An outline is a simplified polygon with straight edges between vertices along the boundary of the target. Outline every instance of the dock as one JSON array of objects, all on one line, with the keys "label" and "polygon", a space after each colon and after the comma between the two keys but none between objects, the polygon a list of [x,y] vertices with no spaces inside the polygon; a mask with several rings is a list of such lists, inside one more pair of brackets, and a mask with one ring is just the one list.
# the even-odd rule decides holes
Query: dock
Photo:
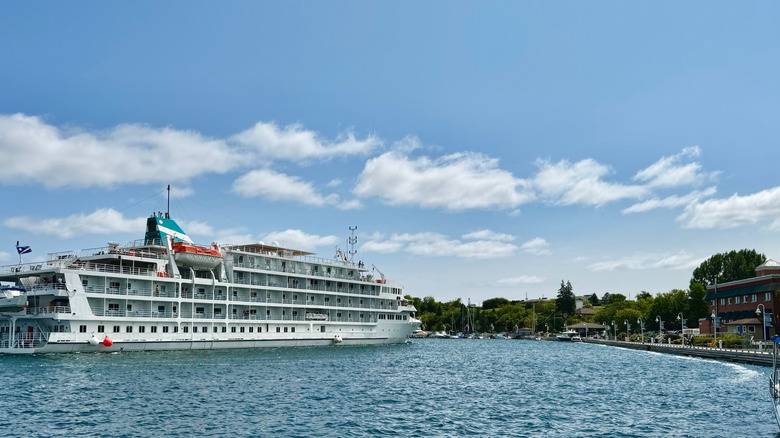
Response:
[{"label": "dock", "polygon": [[708,347],[673,345],[675,344],[644,343],[606,340],[598,339],[583,339],[583,342],[637,350],[648,351],[685,356],[719,360],[731,362],[770,367],[772,366],[772,361],[771,344],[766,346],[762,351],[754,349],[714,348]]}]

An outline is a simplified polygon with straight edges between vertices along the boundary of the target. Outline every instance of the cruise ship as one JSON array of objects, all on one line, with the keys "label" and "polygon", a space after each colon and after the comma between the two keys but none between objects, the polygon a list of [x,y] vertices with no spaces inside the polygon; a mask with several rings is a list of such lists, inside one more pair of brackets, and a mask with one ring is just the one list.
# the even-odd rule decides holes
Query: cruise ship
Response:
[{"label": "cruise ship", "polygon": [[316,257],[314,253],[260,243],[237,245],[196,245],[167,213],[154,213],[147,220],[145,239],[122,246],[110,242],[106,247],[80,251],[49,254],[45,262],[0,267],[0,353],[50,353],[131,351],[382,344],[403,343],[420,325],[414,306],[404,298],[403,288],[399,283],[389,280],[375,266],[371,271],[361,262],[355,263],[340,250],[330,259]]}]

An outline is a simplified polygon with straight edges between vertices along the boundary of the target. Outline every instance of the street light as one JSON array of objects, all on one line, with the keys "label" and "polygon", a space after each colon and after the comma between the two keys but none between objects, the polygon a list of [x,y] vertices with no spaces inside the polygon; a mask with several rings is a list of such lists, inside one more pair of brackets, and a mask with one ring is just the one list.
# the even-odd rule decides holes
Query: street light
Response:
[{"label": "street light", "polygon": [[718,320],[715,311],[712,312],[711,316],[713,320],[713,321],[714,343],[717,349],[717,338]]},{"label": "street light", "polygon": [[626,330],[627,330],[626,334],[626,338],[627,342],[630,342],[630,325],[627,319],[623,321],[626,326]]},{"label": "street light", "polygon": [[642,318],[638,318],[637,321],[640,327],[641,339],[641,343],[644,344],[645,340],[644,341],[644,336],[643,332],[644,328],[644,323]]},{"label": "street light", "polygon": [[659,334],[661,337],[661,343],[663,343],[663,332],[662,334],[663,326],[663,322],[659,314],[656,318],[656,322],[660,323],[659,324]]},{"label": "street light", "polygon": [[547,324],[545,324],[546,332],[546,336],[549,335],[549,325]]},{"label": "street light", "polygon": [[614,338],[616,342],[618,339],[616,335],[616,324],[614,320],[613,319],[612,324],[614,331]]},{"label": "street light", "polygon": [[684,329],[685,327],[685,320],[681,311],[680,313],[678,313],[677,319],[681,321],[681,328],[682,344],[685,345]]},{"label": "street light", "polygon": [[765,330],[766,324],[766,315],[765,308],[763,304],[758,304],[756,311],[757,316],[761,316],[763,313],[762,324],[762,340],[766,340],[766,334]]}]

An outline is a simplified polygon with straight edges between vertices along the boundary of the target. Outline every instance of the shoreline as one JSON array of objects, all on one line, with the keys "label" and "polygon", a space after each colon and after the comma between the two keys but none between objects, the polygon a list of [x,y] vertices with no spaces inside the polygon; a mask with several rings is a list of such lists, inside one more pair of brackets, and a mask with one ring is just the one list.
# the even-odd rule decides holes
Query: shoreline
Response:
[{"label": "shoreline", "polygon": [[685,356],[695,357],[762,366],[771,367],[773,361],[771,350],[758,351],[723,348],[717,348],[663,344],[636,343],[621,341],[615,341],[595,339],[583,339],[583,343],[597,344],[630,349],[648,351]]}]

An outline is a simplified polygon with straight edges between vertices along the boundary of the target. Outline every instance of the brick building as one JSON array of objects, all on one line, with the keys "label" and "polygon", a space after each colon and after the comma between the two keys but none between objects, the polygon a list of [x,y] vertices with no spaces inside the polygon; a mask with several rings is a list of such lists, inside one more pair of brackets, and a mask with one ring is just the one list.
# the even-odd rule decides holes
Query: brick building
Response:
[{"label": "brick building", "polygon": [[[719,334],[724,333],[751,334],[758,340],[769,339],[776,334],[775,328],[780,324],[779,315],[772,310],[780,308],[780,263],[773,260],[769,260],[755,269],[757,277],[709,286],[705,298],[709,303],[709,314],[717,313],[720,318]],[[713,334],[713,321],[711,317],[698,320],[701,334]],[[767,326],[762,334],[762,311],[765,311]]]}]

